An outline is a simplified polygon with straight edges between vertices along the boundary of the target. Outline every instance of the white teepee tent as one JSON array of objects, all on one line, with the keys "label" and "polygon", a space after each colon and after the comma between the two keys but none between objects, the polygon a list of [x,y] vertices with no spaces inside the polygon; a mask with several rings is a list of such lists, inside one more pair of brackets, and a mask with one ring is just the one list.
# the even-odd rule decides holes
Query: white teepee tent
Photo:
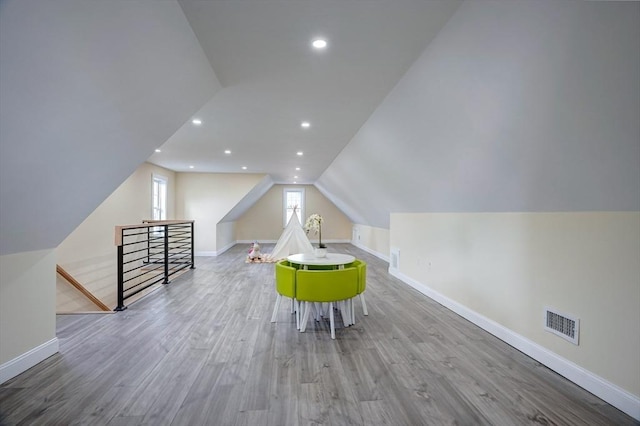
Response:
[{"label": "white teepee tent", "polygon": [[304,253],[313,253],[314,249],[307,236],[297,216],[294,212],[274,248],[270,254],[265,255],[265,259],[268,261],[275,262],[285,258],[291,254]]}]

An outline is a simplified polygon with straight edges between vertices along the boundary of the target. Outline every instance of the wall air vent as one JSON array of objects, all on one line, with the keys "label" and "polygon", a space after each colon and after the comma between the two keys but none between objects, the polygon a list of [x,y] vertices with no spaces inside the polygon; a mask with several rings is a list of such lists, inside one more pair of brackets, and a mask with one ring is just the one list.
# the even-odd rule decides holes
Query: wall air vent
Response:
[{"label": "wall air vent", "polygon": [[544,319],[545,323],[544,326],[546,330],[555,334],[567,340],[576,345],[578,345],[579,339],[579,319],[570,316],[553,309],[546,307]]},{"label": "wall air vent", "polygon": [[398,270],[399,268],[399,260],[400,252],[399,248],[391,248],[390,264],[390,268],[393,269]]}]

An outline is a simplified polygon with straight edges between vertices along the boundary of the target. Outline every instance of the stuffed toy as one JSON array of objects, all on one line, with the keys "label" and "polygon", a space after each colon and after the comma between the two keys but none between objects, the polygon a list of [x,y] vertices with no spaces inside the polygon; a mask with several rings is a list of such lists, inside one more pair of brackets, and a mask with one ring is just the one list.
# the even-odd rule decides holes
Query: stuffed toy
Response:
[{"label": "stuffed toy", "polygon": [[249,251],[248,257],[249,261],[253,262],[258,260],[262,260],[262,255],[260,250],[260,246],[257,241],[253,242]]}]

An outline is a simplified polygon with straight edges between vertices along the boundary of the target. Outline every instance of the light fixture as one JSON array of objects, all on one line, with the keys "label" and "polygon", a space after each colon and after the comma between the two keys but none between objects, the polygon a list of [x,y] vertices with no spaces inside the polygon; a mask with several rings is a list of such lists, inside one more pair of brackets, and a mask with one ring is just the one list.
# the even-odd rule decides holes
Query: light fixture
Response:
[{"label": "light fixture", "polygon": [[327,47],[327,41],[323,39],[317,38],[319,39],[314,39],[312,42],[312,46],[316,49],[323,49]]},{"label": "light fixture", "polygon": [[294,176],[294,179],[297,179],[298,177],[299,176]]},{"label": "light fixture", "polygon": [[301,123],[301,127],[304,128],[308,128],[310,127],[310,123],[305,121]]},{"label": "light fixture", "polygon": [[247,166],[242,166],[242,170],[247,170]]},{"label": "light fixture", "polygon": [[228,149],[223,152],[226,154],[231,154],[231,150],[228,150]]},{"label": "light fixture", "polygon": [[160,153],[161,151],[161,149],[155,149],[156,154],[157,153]]},{"label": "light fixture", "polygon": [[201,125],[202,123],[202,121],[201,120],[196,118],[192,120],[192,124],[196,125],[197,126]]},{"label": "light fixture", "polygon": [[298,151],[297,154],[299,156],[303,156],[303,152],[302,151]]},{"label": "light fixture", "polygon": [[189,169],[193,169],[196,167],[193,165],[189,165]]},{"label": "light fixture", "polygon": [[295,169],[296,171],[300,171],[300,167],[296,167]]},{"label": "light fixture", "polygon": [[297,184],[297,182],[295,181],[293,181],[293,184]]}]

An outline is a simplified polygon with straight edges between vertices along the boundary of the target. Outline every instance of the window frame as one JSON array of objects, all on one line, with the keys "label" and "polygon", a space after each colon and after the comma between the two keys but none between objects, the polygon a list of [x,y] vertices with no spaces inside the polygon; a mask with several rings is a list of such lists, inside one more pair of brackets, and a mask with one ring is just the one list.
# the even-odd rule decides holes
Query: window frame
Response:
[{"label": "window frame", "polygon": [[290,192],[295,192],[300,193],[301,203],[298,207],[300,222],[304,227],[304,223],[305,203],[305,189],[302,187],[284,187],[283,190],[283,228],[287,227],[288,221],[287,215],[288,211],[287,200],[288,199],[287,194]]},{"label": "window frame", "polygon": [[[167,213],[168,181],[168,177],[153,173],[152,176],[151,186],[152,184],[151,193],[151,218],[154,220],[167,220]],[[156,182],[160,183],[158,184],[159,191],[163,186],[164,194],[158,194],[158,198],[163,198],[159,204],[163,204],[160,206],[156,206]],[[160,212],[159,218],[156,218],[156,211]]]}]

